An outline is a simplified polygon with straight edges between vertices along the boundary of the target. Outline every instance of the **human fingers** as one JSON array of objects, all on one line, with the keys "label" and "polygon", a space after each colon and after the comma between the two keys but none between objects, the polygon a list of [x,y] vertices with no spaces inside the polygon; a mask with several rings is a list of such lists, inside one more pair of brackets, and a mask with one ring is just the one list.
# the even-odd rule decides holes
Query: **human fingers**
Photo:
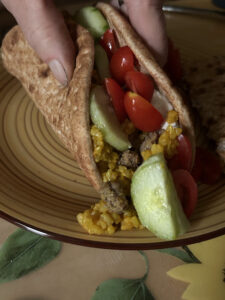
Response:
[{"label": "human fingers", "polygon": [[52,0],[3,0],[2,2],[6,7],[14,16],[21,28],[27,40],[42,60],[48,64],[56,78],[61,84],[66,85],[71,78],[73,73],[75,52],[74,45],[64,21],[64,19],[60,12],[56,8]]},{"label": "human fingers", "polygon": [[152,51],[156,59],[162,67],[166,63],[167,59],[167,54],[168,48],[167,41],[166,28],[164,16],[162,9],[162,0],[125,0],[123,1],[113,0],[112,4],[123,11],[128,17],[131,23],[135,29],[145,41]]}]

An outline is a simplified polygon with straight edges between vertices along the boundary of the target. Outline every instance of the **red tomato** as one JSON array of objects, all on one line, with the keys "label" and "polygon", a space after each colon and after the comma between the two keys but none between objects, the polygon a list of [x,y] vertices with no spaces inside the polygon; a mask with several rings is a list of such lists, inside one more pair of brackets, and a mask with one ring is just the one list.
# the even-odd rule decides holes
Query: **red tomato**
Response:
[{"label": "red tomato", "polygon": [[110,69],[112,74],[115,79],[121,83],[124,83],[125,79],[125,74],[129,71],[133,70],[134,68],[134,57],[133,53],[129,47],[128,46],[124,46],[124,47],[119,48],[114,54],[111,59],[110,64]]},{"label": "red tomato", "polygon": [[130,90],[140,95],[147,100],[151,100],[154,90],[154,83],[152,79],[148,76],[138,71],[132,70],[134,71],[129,71],[125,74],[125,78],[126,84]]},{"label": "red tomato", "polygon": [[177,149],[177,154],[176,154],[168,161],[168,165],[171,170],[181,169],[185,169],[189,171],[191,170],[192,158],[192,146],[188,137],[182,134],[180,136],[179,134],[178,141],[179,143]]},{"label": "red tomato", "polygon": [[126,113],[124,105],[124,97],[125,93],[124,92],[117,82],[111,78],[106,78],[105,81],[106,88],[109,95],[112,101],[117,117],[121,123],[122,122],[126,119]]},{"label": "red tomato", "polygon": [[167,62],[165,66],[165,70],[167,71],[168,75],[171,79],[174,83],[175,82],[179,81],[182,77],[182,71],[180,55],[179,50],[175,48],[173,43],[171,39],[168,39],[168,57]]},{"label": "red tomato", "polygon": [[196,148],[196,152],[194,165],[192,170],[191,174],[197,183],[198,182],[200,181],[202,176],[203,166],[204,165],[203,162],[201,155],[201,150],[200,148]]},{"label": "red tomato", "polygon": [[117,51],[118,47],[117,41],[114,33],[113,29],[108,29],[101,38],[100,41],[101,46],[104,48],[109,58],[111,58],[113,54]]},{"label": "red tomato", "polygon": [[149,102],[139,95],[135,93],[131,92],[127,92],[125,95],[124,102],[125,108],[128,115],[130,119],[133,123],[135,127],[143,131],[154,131],[160,129],[161,125],[163,121],[163,118],[160,112],[154,108],[154,106]]},{"label": "red tomato", "polygon": [[197,202],[198,194],[198,190],[197,185],[195,181],[191,175],[187,170],[180,169],[172,172],[173,177],[178,196],[182,204],[184,212],[188,218],[190,217],[194,210]]},{"label": "red tomato", "polygon": [[202,148],[197,148],[196,150],[196,154],[194,166],[192,172],[194,178],[205,184],[209,184],[210,185],[216,183],[219,179],[222,173],[222,170],[220,162],[217,156],[213,153],[209,151]]}]

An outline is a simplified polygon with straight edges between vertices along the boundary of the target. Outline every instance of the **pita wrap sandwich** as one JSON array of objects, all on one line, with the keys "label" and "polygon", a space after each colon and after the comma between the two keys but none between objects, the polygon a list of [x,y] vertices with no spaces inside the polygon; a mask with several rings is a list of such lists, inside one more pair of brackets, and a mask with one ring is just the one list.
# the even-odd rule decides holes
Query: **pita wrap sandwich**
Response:
[{"label": "pita wrap sandwich", "polygon": [[[97,48],[93,45],[98,43],[99,39],[81,26],[69,20],[68,25],[77,50],[75,67],[72,79],[67,87],[62,87],[57,81],[46,64],[42,62],[26,41],[20,28],[16,25],[6,36],[2,45],[2,57],[5,68],[18,79],[61,141],[76,160],[93,187],[100,193],[102,200],[90,209],[78,215],[78,221],[89,233],[100,234],[110,234],[119,229],[147,228],[163,239],[173,239],[188,230],[189,223],[185,214],[189,215],[190,211],[184,212],[177,194],[173,178],[179,177],[179,173],[173,177],[166,165],[180,163],[187,169],[182,172],[189,176],[193,164],[195,152],[195,136],[191,112],[188,106],[167,76],[157,63],[149,49],[135,31],[124,16],[111,6],[104,3],[97,3],[97,14],[101,11],[107,24],[106,28],[101,28],[103,33],[110,28],[117,43],[117,49],[110,59],[107,72],[104,65],[103,72],[99,72],[99,61],[105,61],[106,53],[97,61],[97,72],[94,66],[94,58]],[[122,83],[113,78],[106,78],[116,83],[127,99],[127,105],[115,102],[109,85],[105,88],[102,78],[102,73],[111,75],[113,56],[124,48],[132,53],[134,64],[132,70],[147,78],[147,82],[151,81],[150,87],[151,99],[145,99],[138,94],[139,89],[130,89],[126,80]],[[144,103],[144,118],[140,114],[138,123],[129,108],[130,103],[135,102],[138,97],[137,103]],[[94,23],[86,27],[93,29],[96,23],[101,23],[95,19],[96,8],[90,9],[84,18]],[[181,156],[178,150],[181,144],[188,149],[189,155],[180,161]],[[144,125],[142,121],[146,116],[146,109],[150,112]],[[125,117],[121,119],[121,104]],[[136,87],[135,83],[131,79],[131,86]],[[195,184],[196,196],[197,201],[197,188]]]}]

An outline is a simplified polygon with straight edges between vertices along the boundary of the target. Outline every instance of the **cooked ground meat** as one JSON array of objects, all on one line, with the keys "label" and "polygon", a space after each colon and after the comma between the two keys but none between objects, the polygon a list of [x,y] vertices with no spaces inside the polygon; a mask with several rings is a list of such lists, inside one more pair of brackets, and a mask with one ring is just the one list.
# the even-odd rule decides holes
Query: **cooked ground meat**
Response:
[{"label": "cooked ground meat", "polygon": [[134,151],[130,150],[127,150],[123,152],[120,159],[118,163],[123,166],[125,166],[132,169],[136,169],[141,162],[141,158],[140,158],[139,154]]},{"label": "cooked ground meat", "polygon": [[149,132],[148,134],[147,132],[144,138],[144,141],[142,143],[140,147],[140,153],[147,150],[150,150],[152,146],[152,144],[156,143],[158,136],[156,132]]},{"label": "cooked ground meat", "polygon": [[106,202],[107,206],[111,212],[120,213],[124,212],[128,205],[128,201],[125,196],[120,187],[118,183],[114,182],[112,182],[105,184],[105,185],[102,192],[102,197],[105,202]]}]

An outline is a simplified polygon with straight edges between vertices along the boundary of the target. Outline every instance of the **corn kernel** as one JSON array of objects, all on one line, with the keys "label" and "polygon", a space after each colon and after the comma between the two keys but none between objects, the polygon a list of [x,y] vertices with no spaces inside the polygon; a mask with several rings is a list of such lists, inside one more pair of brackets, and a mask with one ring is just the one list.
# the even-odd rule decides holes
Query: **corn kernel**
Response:
[{"label": "corn kernel", "polygon": [[165,131],[160,135],[158,143],[162,146],[166,146],[168,144],[169,138],[169,133],[166,131]]},{"label": "corn kernel", "polygon": [[129,217],[127,217],[123,219],[121,223],[121,230],[130,230],[134,227],[133,226],[131,222]]},{"label": "corn kernel", "polygon": [[107,213],[103,213],[100,218],[108,225],[112,225],[114,221],[112,217],[111,217],[109,213],[105,212]]},{"label": "corn kernel", "polygon": [[123,131],[128,135],[129,135],[135,132],[136,129],[134,125],[130,120],[127,119],[123,122],[122,127]]},{"label": "corn kernel", "polygon": [[115,233],[116,229],[116,227],[111,225],[107,228],[107,233],[111,235]]},{"label": "corn kernel", "polygon": [[169,111],[167,116],[167,120],[166,120],[169,124],[177,122],[179,117],[178,118],[178,113],[176,111],[172,110],[170,111]]},{"label": "corn kernel", "polygon": [[119,224],[121,221],[122,220],[120,215],[116,213],[112,213],[112,217],[114,221],[115,224]]},{"label": "corn kernel", "polygon": [[152,154],[151,150],[147,149],[149,150],[142,151],[141,154],[143,159],[146,160],[152,155]]},{"label": "corn kernel", "polygon": [[126,168],[128,167],[123,166],[119,166],[118,169],[118,171],[121,173],[119,174],[127,178],[131,179],[134,173],[133,170]]},{"label": "corn kernel", "polygon": [[158,154],[159,153],[163,153],[164,151],[164,149],[162,145],[158,144],[153,144],[151,149],[152,153],[152,155]]},{"label": "corn kernel", "polygon": [[115,180],[117,179],[119,174],[117,173],[119,172],[116,172],[110,169],[108,169],[108,171],[102,174],[103,182],[117,181]]},{"label": "corn kernel", "polygon": [[142,229],[144,228],[141,224],[136,214],[135,208],[129,208],[121,215],[114,213],[109,212],[106,207],[105,202],[102,200],[95,204],[89,209],[77,215],[77,219],[79,223],[84,229],[88,231],[89,234],[95,234],[99,235],[106,234],[112,234],[119,228],[122,230],[131,230],[135,228],[138,229]]}]

